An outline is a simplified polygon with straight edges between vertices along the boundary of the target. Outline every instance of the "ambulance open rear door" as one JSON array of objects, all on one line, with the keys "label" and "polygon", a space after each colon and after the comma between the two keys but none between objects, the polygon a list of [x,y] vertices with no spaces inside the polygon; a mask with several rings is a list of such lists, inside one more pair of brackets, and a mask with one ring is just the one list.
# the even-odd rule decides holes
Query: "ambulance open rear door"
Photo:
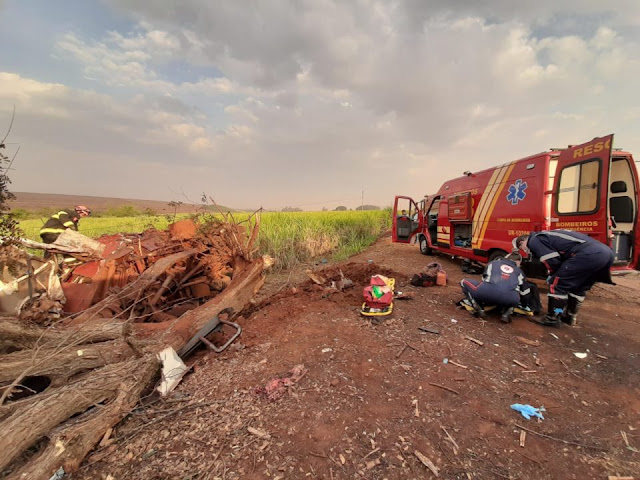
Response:
[{"label": "ambulance open rear door", "polygon": [[554,182],[550,224],[551,229],[563,229],[583,232],[607,245],[611,246],[611,234],[608,199],[609,195],[609,176],[611,165],[611,159],[613,135],[595,138],[589,142],[561,150],[558,159]]}]

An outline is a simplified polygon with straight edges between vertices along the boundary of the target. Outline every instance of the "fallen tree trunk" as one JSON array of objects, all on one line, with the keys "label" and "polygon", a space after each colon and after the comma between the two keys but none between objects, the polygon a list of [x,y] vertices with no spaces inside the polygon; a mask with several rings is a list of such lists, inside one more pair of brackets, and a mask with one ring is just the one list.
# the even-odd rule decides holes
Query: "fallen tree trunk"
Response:
[{"label": "fallen tree trunk", "polygon": [[45,329],[28,325],[21,321],[14,319],[0,318],[0,353],[33,348],[37,346],[48,347],[60,347],[68,345],[102,342],[127,337],[131,331],[130,325],[126,322],[121,321],[101,322],[87,322],[72,328],[52,328]]},{"label": "fallen tree trunk", "polygon": [[112,401],[120,395],[120,385],[130,377],[134,377],[136,385],[146,379],[141,389],[145,387],[150,376],[136,374],[140,368],[150,365],[157,370],[157,362],[146,356],[144,360],[135,359],[104,367],[95,371],[81,380],[60,388],[49,396],[15,412],[1,424],[2,435],[0,437],[0,472],[4,469],[26,449],[33,445],[37,440],[48,435],[60,424],[74,415],[84,413],[92,406],[97,407],[96,415],[101,416],[102,404]]},{"label": "fallen tree trunk", "polygon": [[41,479],[49,479],[61,466],[67,474],[77,469],[86,456],[100,440],[106,431],[114,426],[127,414],[132,410],[137,403],[142,392],[152,379],[156,372],[158,365],[155,356],[150,355],[135,361],[126,362],[119,370],[121,376],[116,388],[117,393],[113,400],[106,405],[85,414],[71,423],[58,428],[49,435],[49,442],[45,449],[8,477],[8,480]]},{"label": "fallen tree trunk", "polygon": [[79,372],[85,371],[120,362],[131,357],[133,352],[128,343],[121,339],[97,344],[87,344],[48,348],[40,348],[34,351],[30,350],[25,350],[4,355],[0,355],[0,384],[13,381],[22,376],[47,376],[51,382],[51,387],[62,385],[69,379]]}]

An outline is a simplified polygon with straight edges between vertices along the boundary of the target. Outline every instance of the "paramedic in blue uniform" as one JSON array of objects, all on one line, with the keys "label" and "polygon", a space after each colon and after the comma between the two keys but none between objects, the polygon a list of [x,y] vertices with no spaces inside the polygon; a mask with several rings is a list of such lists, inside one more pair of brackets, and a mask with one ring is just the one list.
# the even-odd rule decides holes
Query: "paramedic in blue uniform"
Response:
[{"label": "paramedic in blue uniform", "polygon": [[461,284],[463,292],[475,310],[478,316],[484,317],[485,313],[483,307],[493,305],[501,309],[501,322],[509,323],[513,308],[519,305],[521,293],[520,288],[524,282],[525,276],[519,266],[522,258],[518,253],[513,253],[504,258],[499,258],[489,263],[485,269],[481,281],[473,279],[462,279]]},{"label": "paramedic in blue uniform", "polygon": [[597,282],[612,283],[610,271],[614,258],[612,250],[606,245],[582,233],[566,230],[552,230],[522,235],[514,239],[514,246],[534,256],[547,268],[549,275],[546,281],[549,285],[548,302],[548,312],[543,319],[531,319],[543,325],[558,326],[563,322],[569,325],[576,325],[578,311],[585,298],[586,292]]}]

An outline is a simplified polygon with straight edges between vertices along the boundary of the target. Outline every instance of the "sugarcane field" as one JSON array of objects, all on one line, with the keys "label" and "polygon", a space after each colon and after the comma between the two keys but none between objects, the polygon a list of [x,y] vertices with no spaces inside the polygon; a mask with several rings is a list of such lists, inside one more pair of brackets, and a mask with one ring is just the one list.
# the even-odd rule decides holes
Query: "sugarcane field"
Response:
[{"label": "sugarcane field", "polygon": [[516,4],[494,0],[477,2],[330,0],[320,2],[79,0],[65,2],[0,0],[0,243],[0,480],[409,480],[640,480],[640,137],[636,79],[640,72],[640,4],[625,1]]}]

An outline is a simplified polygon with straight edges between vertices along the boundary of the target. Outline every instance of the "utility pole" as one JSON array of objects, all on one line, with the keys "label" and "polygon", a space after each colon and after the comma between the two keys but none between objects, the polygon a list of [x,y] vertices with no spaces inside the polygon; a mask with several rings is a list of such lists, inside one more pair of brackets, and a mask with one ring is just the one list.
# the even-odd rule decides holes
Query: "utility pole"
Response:
[{"label": "utility pole", "polygon": [[362,196],[361,211],[364,211],[364,190],[362,190]]}]

